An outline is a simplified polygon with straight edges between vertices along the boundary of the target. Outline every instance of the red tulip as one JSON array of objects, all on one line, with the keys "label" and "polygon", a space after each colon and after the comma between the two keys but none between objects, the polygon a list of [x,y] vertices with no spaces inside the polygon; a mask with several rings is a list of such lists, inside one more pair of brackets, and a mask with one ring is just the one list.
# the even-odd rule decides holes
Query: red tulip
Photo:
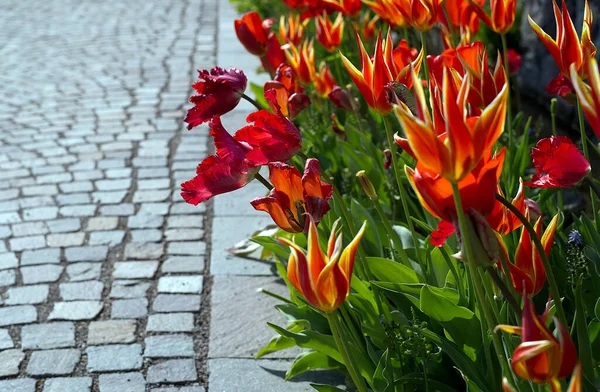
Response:
[{"label": "red tulip", "polygon": [[230,111],[237,106],[246,88],[247,83],[247,79],[242,71],[234,68],[226,70],[219,67],[215,67],[209,71],[205,70],[199,71],[199,81],[191,85],[199,95],[192,96],[189,101],[196,105],[189,110],[184,121],[188,123],[188,129],[191,129],[203,123],[208,121],[214,116],[220,116]]},{"label": "red tulip", "polygon": [[264,86],[265,96],[273,112],[280,112],[288,118],[293,119],[305,108],[310,104],[310,98],[304,93],[304,89],[296,80],[293,69],[288,64],[281,64],[277,70],[273,81],[266,82]]},{"label": "red tulip", "polygon": [[333,23],[326,14],[320,15],[315,19],[316,34],[317,40],[328,52],[334,52],[340,45],[343,37],[344,25],[344,18],[342,13],[339,13]]},{"label": "red tulip", "polygon": [[251,204],[256,210],[268,212],[276,224],[284,230],[292,233],[308,231],[310,220],[317,224],[329,210],[328,200],[332,197],[332,186],[320,181],[320,169],[318,160],[311,158],[306,161],[305,170],[302,176],[295,167],[279,162],[269,163],[270,179],[274,187],[268,196],[254,199]]},{"label": "red tulip", "polygon": [[591,169],[590,164],[579,150],[568,137],[562,136],[558,137],[552,136],[549,138],[541,139],[532,150],[531,155],[536,172],[532,177],[532,181],[526,183],[527,186],[535,188],[567,188],[577,185],[584,177],[588,175]]},{"label": "red tulip", "polygon": [[509,70],[508,70],[510,75],[515,75],[519,73],[522,63],[522,56],[515,50],[511,48],[510,47],[507,51],[508,62]]},{"label": "red tulip", "polygon": [[236,33],[240,41],[249,52],[257,56],[262,56],[266,53],[267,47],[267,41],[269,37],[273,19],[268,18],[263,21],[258,13],[254,11],[252,11],[243,15],[241,19],[233,21]]},{"label": "red tulip", "polygon": [[259,169],[256,165],[247,159],[247,154],[251,149],[247,146],[238,142],[223,128],[219,117],[213,117],[209,124],[211,129],[210,134],[214,139],[216,149],[216,153],[206,158],[198,165],[195,178],[182,184],[181,196],[189,203],[196,205],[211,198],[216,195],[233,191],[244,186],[252,180]]},{"label": "red tulip", "polygon": [[271,33],[268,39],[266,53],[261,59],[263,66],[268,73],[272,75],[281,64],[285,63],[286,59],[286,56],[275,34],[276,33]]},{"label": "red tulip", "polygon": [[353,111],[356,104],[353,98],[348,91],[343,89],[339,86],[334,86],[328,96],[331,101],[333,102],[336,107],[351,112]]}]

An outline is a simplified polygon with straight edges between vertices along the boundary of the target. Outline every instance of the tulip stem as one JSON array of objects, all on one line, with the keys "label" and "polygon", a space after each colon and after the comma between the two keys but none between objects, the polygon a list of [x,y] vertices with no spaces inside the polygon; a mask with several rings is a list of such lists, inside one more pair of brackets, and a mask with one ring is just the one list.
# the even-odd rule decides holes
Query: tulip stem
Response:
[{"label": "tulip stem", "polygon": [[557,316],[558,314],[559,319],[563,325],[568,325],[562,304],[560,294],[556,280],[542,243],[533,226],[529,221],[512,203],[502,196],[496,193],[496,200],[500,201],[507,208],[522,222],[524,227],[528,232],[531,239],[533,241],[544,267],[552,296],[554,300]]},{"label": "tulip stem", "polygon": [[346,341],[341,335],[340,322],[338,316],[338,312],[335,311],[331,313],[326,313],[326,315],[332,334],[341,356],[344,364],[346,367],[355,385],[359,392],[367,392],[367,388],[363,377],[361,376],[351,358]]},{"label": "tulip stem", "polygon": [[505,34],[501,34],[501,38],[503,50],[504,64],[505,71],[506,77],[506,82],[508,91],[507,106],[507,113],[506,130],[508,133],[508,150],[510,154],[512,151],[513,142],[512,121],[512,114],[511,99],[510,92],[511,94],[510,85],[510,73],[508,55],[508,50],[506,36]]},{"label": "tulip stem", "polygon": [[256,173],[255,178],[269,190],[269,191],[273,189],[274,188],[260,173]]},{"label": "tulip stem", "polygon": [[426,37],[424,32],[420,32],[422,47],[423,55],[423,59],[422,63],[423,67],[424,79],[425,81],[429,82],[429,73],[427,57],[427,46]]},{"label": "tulip stem", "polygon": [[[552,98],[550,106],[551,118],[552,132],[554,137],[558,136],[557,134],[556,119],[556,108],[557,100],[556,98]],[[559,189],[558,192],[557,197],[558,207],[558,211],[562,211],[564,207],[564,203],[563,198],[562,189]]]},{"label": "tulip stem", "polygon": [[408,195],[403,185],[401,176],[400,176],[396,154],[396,145],[393,140],[393,135],[389,121],[388,116],[382,116],[386,133],[392,160],[392,164],[399,192],[403,210],[406,221],[411,234],[415,250],[417,260],[421,266],[423,275],[427,272],[421,262],[421,258],[419,252],[420,247],[412,219],[411,219],[407,202]]},{"label": "tulip stem", "polygon": [[244,93],[243,95],[242,93],[242,98],[243,98],[257,108],[257,110],[263,110],[264,108],[260,106],[260,104],[255,100]]},{"label": "tulip stem", "polygon": [[[583,152],[585,159],[589,161],[589,153],[587,143],[587,139],[585,127],[585,123],[583,110],[581,104],[581,102],[578,97],[577,102],[578,116],[580,131],[582,147]],[[590,196],[592,208],[593,215],[593,219],[597,229],[600,227],[598,221],[597,208],[596,203],[596,199],[594,193],[590,190]]]},{"label": "tulip stem", "polygon": [[[467,261],[467,265],[472,282],[475,289],[475,293],[478,305],[480,308],[480,314],[483,314],[482,327],[484,320],[487,324],[487,328],[491,331],[495,327],[493,315],[487,302],[485,296],[484,288],[477,272],[477,266],[474,257],[468,233],[467,222],[463,208],[458,183],[455,181],[451,182],[455,206],[458,217],[462,243],[462,248],[464,248]],[[508,362],[503,349],[502,343],[498,335],[492,332],[492,340],[495,351],[502,369],[502,374],[512,376]]]},{"label": "tulip stem", "polygon": [[487,269],[490,276],[496,285],[508,302],[518,317],[520,320],[522,316],[522,312],[520,307],[515,298],[506,285],[505,285],[500,276],[493,266],[487,267]]}]

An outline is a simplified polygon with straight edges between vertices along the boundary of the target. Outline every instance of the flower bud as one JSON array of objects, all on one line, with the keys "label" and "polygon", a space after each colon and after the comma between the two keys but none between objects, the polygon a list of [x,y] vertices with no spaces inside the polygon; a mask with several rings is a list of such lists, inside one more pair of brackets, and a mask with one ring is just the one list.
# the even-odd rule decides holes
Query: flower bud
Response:
[{"label": "flower bud", "polygon": [[378,199],[378,197],[374,187],[372,183],[369,179],[364,170],[362,170],[358,172],[357,171],[356,175],[362,188],[365,193],[370,199],[370,200],[374,201]]},{"label": "flower bud", "polygon": [[[483,216],[474,209],[470,209],[466,214],[466,232],[460,232],[458,237],[461,243],[463,242],[465,237],[469,238],[474,263],[478,266],[487,267],[494,265],[498,260],[500,248],[494,232]],[[461,259],[467,255],[461,250]]]}]

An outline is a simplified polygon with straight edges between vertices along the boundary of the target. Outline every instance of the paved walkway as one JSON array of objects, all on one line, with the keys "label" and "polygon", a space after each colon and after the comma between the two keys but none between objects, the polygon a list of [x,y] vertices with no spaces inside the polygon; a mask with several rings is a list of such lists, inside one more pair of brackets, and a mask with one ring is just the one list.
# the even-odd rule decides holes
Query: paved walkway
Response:
[{"label": "paved walkway", "polygon": [[[271,221],[267,216],[256,213],[247,202],[265,191],[255,184],[200,207],[187,206],[179,197],[179,183],[192,177],[196,165],[207,153],[207,127],[200,127],[188,133],[182,120],[197,70],[215,65],[244,67],[252,81],[265,81],[253,73],[259,62],[241,48],[232,27],[236,14],[224,0],[148,0],[106,1],[92,0],[29,1],[5,0],[0,5],[0,228],[0,392],[142,392],[223,392],[310,391],[307,381],[283,383],[283,374],[298,351],[283,352],[273,359],[253,361],[254,354],[274,333],[264,324],[268,319],[285,325],[275,310],[275,300],[255,291],[259,286],[280,293],[286,292],[270,264],[230,257],[225,250]],[[229,130],[236,131],[252,108],[244,103],[223,120]]]}]

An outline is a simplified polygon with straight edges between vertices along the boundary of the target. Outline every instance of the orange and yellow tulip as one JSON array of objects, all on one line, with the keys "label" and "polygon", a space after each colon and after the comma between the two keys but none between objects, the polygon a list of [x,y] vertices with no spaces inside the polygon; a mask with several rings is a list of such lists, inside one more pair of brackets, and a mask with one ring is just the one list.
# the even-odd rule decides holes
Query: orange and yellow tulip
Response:
[{"label": "orange and yellow tulip", "polygon": [[375,30],[377,23],[380,19],[380,18],[376,13],[373,17],[368,10],[361,17],[360,26],[362,37],[366,40],[370,40],[375,37]]},{"label": "orange and yellow tulip", "polygon": [[280,18],[279,29],[279,38],[282,44],[290,43],[296,46],[300,44],[304,35],[304,30],[309,21],[308,19],[301,22],[300,16],[296,15],[290,14],[287,18],[282,15]]},{"label": "orange and yellow tulip", "polygon": [[491,15],[488,15],[483,9],[481,5],[472,0],[469,0],[469,4],[473,6],[473,10],[490,29],[495,32],[501,34],[506,34],[512,27],[515,21],[517,4],[517,0],[490,0]]},{"label": "orange and yellow tulip", "polygon": [[329,67],[325,62],[321,62],[318,73],[317,71],[313,78],[314,85],[317,92],[321,97],[327,97],[335,86],[337,85],[335,78],[333,76]]},{"label": "orange and yellow tulip", "polygon": [[351,16],[352,17],[357,15],[360,13],[362,6],[361,0],[323,0],[323,2],[330,6],[334,9],[338,11],[347,16]]},{"label": "orange and yellow tulip", "polygon": [[408,19],[405,15],[407,14],[410,7],[410,0],[363,0],[363,2],[375,12],[381,19],[392,27],[399,28],[406,28],[410,26]]},{"label": "orange and yellow tulip", "polygon": [[577,363],[576,349],[566,327],[554,317],[554,323],[557,329],[558,338],[553,335],[546,326],[547,312],[541,317],[536,314],[534,306],[528,296],[524,296],[524,305],[521,327],[505,325],[498,325],[494,331],[500,330],[521,336],[521,344],[514,350],[511,362],[511,366],[515,374],[524,379],[540,384],[550,383],[553,392],[561,391],[559,380],[570,375]]},{"label": "orange and yellow tulip", "polygon": [[329,52],[334,52],[340,45],[343,37],[344,21],[343,13],[339,13],[333,23],[330,20],[326,13],[320,15],[315,19],[316,35],[318,42]]},{"label": "orange and yellow tulip", "polygon": [[596,48],[592,41],[590,32],[592,21],[592,14],[588,3],[586,0],[581,39],[580,41],[570,16],[564,0],[562,1],[562,13],[555,1],[553,1],[554,11],[557,27],[557,31],[556,40],[553,39],[538,26],[529,15],[528,19],[530,26],[535,32],[546,47],[554,59],[559,69],[564,76],[569,78],[571,64],[574,64],[578,75],[585,79],[587,76],[588,68],[587,63],[596,55]]},{"label": "orange and yellow tulip", "polygon": [[600,74],[597,62],[594,58],[590,58],[587,64],[587,72],[589,79],[589,85],[585,83],[579,75],[575,64],[571,64],[571,80],[578,99],[590,125],[596,134],[600,137]]},{"label": "orange and yellow tulip", "polygon": [[412,66],[418,74],[423,57],[423,52],[411,60],[409,54],[414,52],[410,51],[405,41],[400,43],[399,48],[394,49],[389,29],[386,39],[382,40],[381,32],[378,36],[373,59],[368,55],[360,38],[356,32],[356,37],[359,47],[361,62],[361,72],[341,53],[342,61],[347,71],[368,105],[380,114],[388,114],[393,108],[390,97],[389,83],[394,81],[406,85],[408,89],[414,85],[410,70]]},{"label": "orange and yellow tulip", "polygon": [[407,142],[413,155],[422,166],[451,182],[458,182],[467,177],[483,158],[491,156],[492,148],[504,129],[508,92],[507,85],[503,86],[497,97],[483,110],[480,116],[467,116],[467,102],[471,77],[467,73],[458,86],[450,70],[446,68],[443,72],[441,89],[437,85],[431,90],[430,99],[433,115],[433,121],[426,102],[422,84],[413,68],[412,75],[416,100],[416,115],[401,101],[395,109],[407,139],[396,138],[398,143]]},{"label": "orange and yellow tulip", "polygon": [[288,278],[291,283],[312,306],[324,312],[332,312],[339,308],[349,295],[350,285],[356,253],[361,239],[366,229],[366,220],[355,237],[347,247],[343,250],[342,234],[336,237],[336,230],[339,220],[333,225],[327,248],[327,253],[323,252],[320,245],[316,225],[312,220],[309,224],[307,243],[307,251],[302,250],[297,244],[281,237],[278,242],[290,246],[291,252],[288,262]]},{"label": "orange and yellow tulip", "polygon": [[[487,222],[489,223],[493,230],[502,235],[506,235],[512,232],[522,226],[522,222],[518,219],[516,215],[512,212],[500,202],[496,200],[493,210],[486,218]],[[520,184],[516,195],[511,202],[514,207],[524,214],[526,213],[525,195],[523,191],[523,183],[522,179],[519,179]],[[498,186],[496,193],[504,196],[501,188]]]},{"label": "orange and yellow tulip", "polygon": [[290,44],[289,47],[285,52],[288,64],[291,66],[299,80],[303,83],[308,84],[312,83],[315,72],[315,54],[313,41],[306,41],[305,39],[298,50],[298,47]]},{"label": "orange and yellow tulip", "polygon": [[[523,227],[513,262],[508,264],[510,274],[516,291],[524,294],[528,296],[533,296],[540,292],[546,281],[546,274],[544,266],[530,236],[528,231]],[[556,215],[545,230],[541,240],[546,256],[549,256],[558,221],[558,215]],[[541,224],[542,218],[540,217],[534,226],[538,237],[541,235]],[[506,246],[503,241],[499,238],[500,246],[508,261],[509,260]],[[526,216],[530,215],[526,212]]]},{"label": "orange and yellow tulip", "polygon": [[[479,19],[471,4],[463,0],[447,0],[438,6],[438,20],[442,27],[442,32],[445,46],[448,48],[454,47],[453,39],[458,34],[460,37],[460,45],[465,45],[471,43],[471,37],[479,31]],[[477,5],[483,5],[486,0],[476,0]]]},{"label": "orange and yellow tulip", "polygon": [[400,11],[403,12],[410,25],[422,33],[430,30],[434,26],[437,21],[439,8],[443,0],[409,0],[410,6],[407,8],[400,8]]}]

